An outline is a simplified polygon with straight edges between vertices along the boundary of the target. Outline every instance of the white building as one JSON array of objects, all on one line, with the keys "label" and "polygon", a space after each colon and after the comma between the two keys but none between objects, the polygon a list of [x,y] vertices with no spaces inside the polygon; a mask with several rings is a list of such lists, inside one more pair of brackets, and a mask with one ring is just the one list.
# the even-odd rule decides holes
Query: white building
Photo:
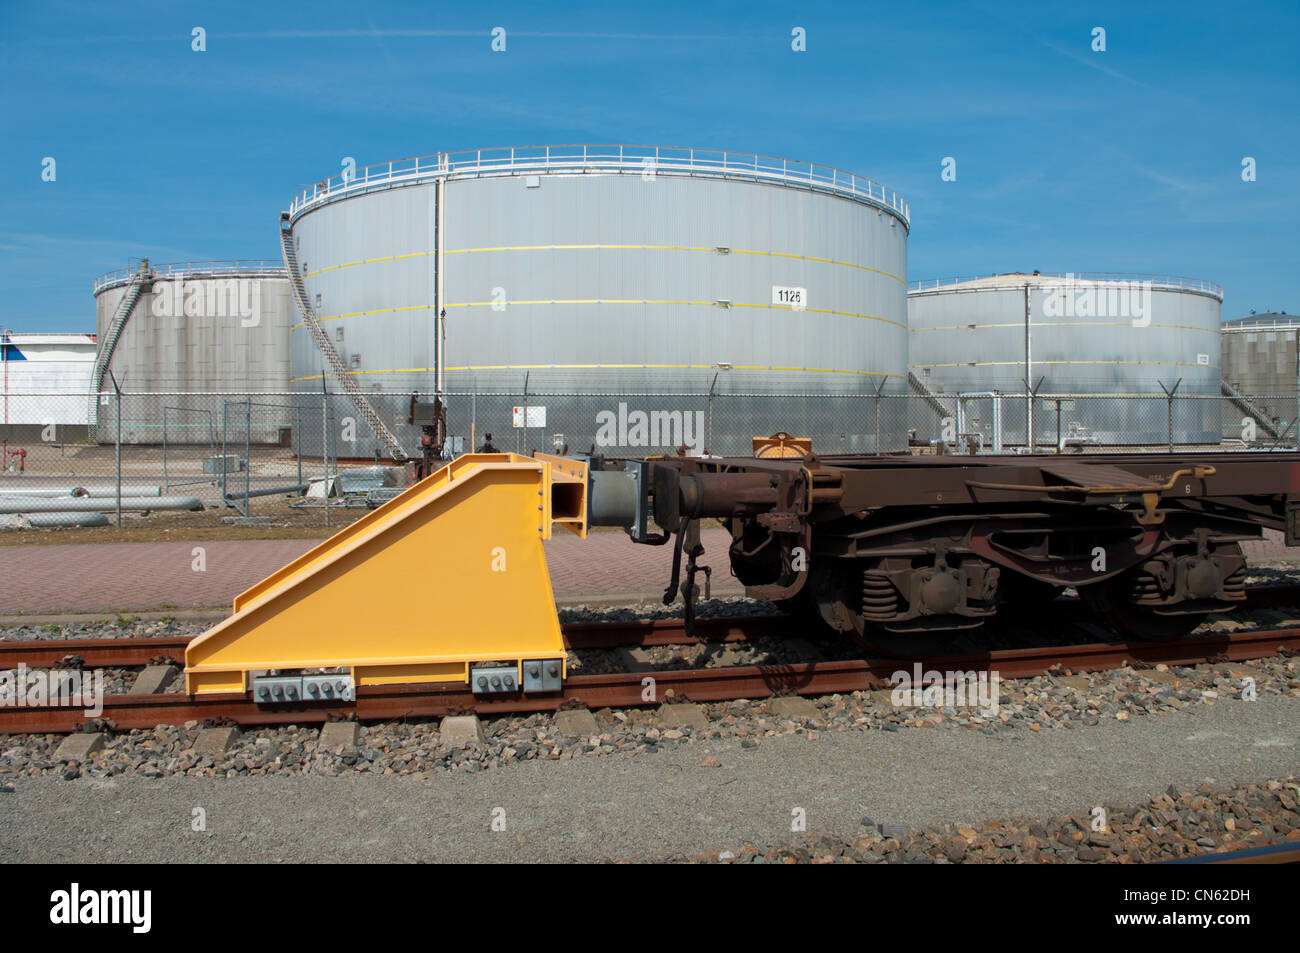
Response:
[{"label": "white building", "polygon": [[0,331],[0,425],[86,425],[88,421],[91,372],[96,354],[96,337],[92,334],[52,333],[23,333]]}]

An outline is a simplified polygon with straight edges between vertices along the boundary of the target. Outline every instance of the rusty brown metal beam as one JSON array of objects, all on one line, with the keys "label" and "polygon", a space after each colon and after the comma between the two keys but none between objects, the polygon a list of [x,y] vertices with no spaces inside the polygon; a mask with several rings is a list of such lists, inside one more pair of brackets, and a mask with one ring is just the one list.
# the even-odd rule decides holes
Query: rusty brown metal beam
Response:
[{"label": "rusty brown metal beam", "polygon": [[153,659],[167,657],[177,660],[182,659],[189,638],[159,637],[145,638],[56,640],[0,640],[0,669],[12,669],[22,663],[32,668],[56,667],[69,656],[77,656],[85,667],[96,668],[131,667],[148,665]]},{"label": "rusty brown metal beam", "polygon": [[[784,614],[771,614],[759,616],[708,617],[696,620],[694,636],[687,637],[683,620],[679,618],[611,622],[569,623],[561,626],[566,649],[581,650],[638,646],[691,645],[712,642],[730,643],[748,641],[777,631],[791,620]],[[183,637],[61,640],[0,640],[0,670],[11,669],[23,664],[30,668],[49,668],[58,666],[71,656],[80,659],[80,666],[90,668],[138,667],[161,657],[181,661],[190,639]]]},{"label": "rusty brown metal beam", "polygon": [[[885,688],[892,673],[913,668],[914,662],[888,659],[868,659],[775,666],[742,666],[725,668],[570,677],[562,692],[547,696],[477,699],[461,685],[361,686],[354,704],[306,703],[260,706],[243,694],[105,696],[102,716],[92,724],[78,708],[0,708],[0,733],[66,733],[99,726],[117,730],[143,729],[191,720],[228,721],[244,725],[309,724],[354,717],[367,722],[434,717],[471,711],[487,716],[555,710],[571,702],[590,708],[632,708],[669,700],[705,702],[788,694],[815,695]],[[1095,644],[1007,651],[929,659],[922,668],[944,671],[996,671],[1001,678],[1028,678],[1051,671],[1087,671],[1112,669],[1124,665],[1193,665],[1212,660],[1243,661],[1300,649],[1300,628],[1238,633],[1166,643]],[[655,679],[654,703],[646,701],[644,677]]]},{"label": "rusty brown metal beam", "polygon": [[[611,622],[566,623],[562,628],[566,648],[576,650],[747,642],[766,635],[778,635],[793,621],[784,613],[758,616],[707,617],[695,621],[696,634],[688,638],[681,618]],[[12,669],[23,663],[30,668],[56,667],[70,656],[75,656],[87,668],[139,667],[159,658],[182,660],[189,638],[142,638],[65,640],[0,640],[0,670]],[[1293,606],[1300,606],[1300,585],[1250,586],[1240,610]]]}]

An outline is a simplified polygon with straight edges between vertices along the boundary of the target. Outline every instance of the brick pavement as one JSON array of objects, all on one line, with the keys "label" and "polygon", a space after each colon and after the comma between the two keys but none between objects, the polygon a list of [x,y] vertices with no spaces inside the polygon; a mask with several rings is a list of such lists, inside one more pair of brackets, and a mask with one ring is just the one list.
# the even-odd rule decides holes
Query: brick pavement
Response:
[{"label": "brick pavement", "polygon": [[[235,595],[315,545],[315,540],[278,540],[56,545],[0,547],[0,615],[135,611],[229,607]],[[563,533],[545,544],[556,599],[560,602],[660,599],[672,563],[670,548],[632,545],[621,533],[599,532],[585,540]],[[714,566],[712,593],[718,596],[741,595],[744,590],[730,574],[725,556],[729,538],[722,529],[705,529],[702,536],[707,552],[704,562]],[[1269,532],[1263,542],[1245,544],[1246,555],[1253,561],[1269,559],[1300,560],[1300,549],[1284,547],[1281,534]],[[207,571],[192,570],[194,546],[203,545]]]},{"label": "brick pavement", "polygon": [[[0,546],[0,614],[83,613],[229,607],[235,595],[315,545],[316,540],[278,540]],[[626,597],[630,601],[661,598],[671,566],[670,548],[633,545],[622,533],[600,532],[584,540],[560,533],[545,546],[557,601],[568,603]],[[742,595],[743,589],[729,573],[725,554],[730,537],[721,529],[704,530],[705,562],[714,566],[714,595]],[[195,546],[202,546],[205,571],[194,570]]]}]

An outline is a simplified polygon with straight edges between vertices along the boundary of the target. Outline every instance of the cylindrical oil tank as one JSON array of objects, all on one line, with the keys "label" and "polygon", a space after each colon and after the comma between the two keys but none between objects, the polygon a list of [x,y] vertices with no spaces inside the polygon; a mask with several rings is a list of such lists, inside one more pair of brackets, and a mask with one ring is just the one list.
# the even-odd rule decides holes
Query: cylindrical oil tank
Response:
[{"label": "cylindrical oil tank", "polygon": [[[100,442],[115,440],[115,414],[111,412],[114,379],[127,395],[158,394],[123,398],[122,438],[126,443],[161,442],[164,428],[170,441],[203,443],[220,430],[223,416],[237,421],[235,443],[244,442],[243,430],[252,429],[251,439],[258,443],[279,442],[291,421],[289,334],[295,315],[283,262],[270,260],[238,260],[144,265],[147,279],[135,304],[113,335],[123,299],[142,270],[138,267],[101,275],[94,283],[101,399],[96,402]],[[255,393],[253,408],[232,411],[226,404]]]},{"label": "cylindrical oil tank", "polygon": [[1269,312],[1226,321],[1222,326],[1222,355],[1223,379],[1242,394],[1254,397],[1288,398],[1294,402],[1300,377],[1300,315],[1290,315],[1284,312]]},{"label": "cylindrical oil tank", "polygon": [[[319,184],[296,196],[288,217],[307,296],[342,363],[409,448],[419,443],[419,430],[403,424],[410,393],[435,391],[436,315],[442,311],[449,432],[480,443],[486,431],[500,450],[561,447],[627,455],[689,449],[748,454],[752,436],[783,430],[810,437],[822,452],[892,449],[905,443],[904,402],[876,399],[906,390],[906,205],[897,194],[868,180],[831,168],[747,154],[652,147],[581,146],[501,149],[444,154],[369,167]],[[320,394],[323,356],[300,315],[291,337],[293,378],[304,391]],[[367,456],[374,448],[363,426],[340,455]]]},{"label": "cylindrical oil tank", "polygon": [[1024,447],[1030,419],[1037,446],[1216,444],[1220,441],[1220,313],[1223,291],[1213,283],[1197,279],[1150,275],[1008,273],[995,275],[921,281],[909,284],[910,365],[915,389],[928,399],[915,405],[914,425],[920,434],[940,438],[944,424],[984,446]]}]

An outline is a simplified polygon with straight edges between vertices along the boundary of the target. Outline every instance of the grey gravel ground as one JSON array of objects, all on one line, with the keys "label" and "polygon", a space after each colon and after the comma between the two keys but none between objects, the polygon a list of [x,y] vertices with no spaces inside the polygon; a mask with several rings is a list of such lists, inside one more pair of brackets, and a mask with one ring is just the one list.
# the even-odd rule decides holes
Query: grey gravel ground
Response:
[{"label": "grey gravel ground", "polygon": [[1229,663],[1144,670],[1127,668],[1076,676],[1049,675],[1000,682],[995,709],[983,710],[974,698],[963,707],[911,704],[887,690],[825,695],[812,700],[808,718],[773,715],[769,699],[720,702],[701,706],[709,722],[704,727],[667,727],[653,708],[594,711],[595,732],[567,737],[547,713],[484,720],[485,744],[466,747],[444,744],[437,719],[376,723],[361,727],[358,745],[322,751],[316,747],[317,727],[294,725],[249,729],[225,753],[214,758],[193,749],[201,728],[197,722],[117,733],[86,763],[65,764],[54,757],[61,735],[0,736],[0,785],[13,778],[47,775],[100,778],[131,774],[157,778],[176,774],[233,778],[243,775],[346,775],[360,773],[428,777],[442,773],[510,770],[523,761],[656,755],[660,749],[735,740],[747,748],[774,737],[804,734],[815,740],[821,733],[934,731],[1004,737],[1013,742],[1044,731],[1072,731],[1105,723],[1163,716],[1255,696],[1300,699],[1300,658],[1278,656],[1245,664]]},{"label": "grey gravel ground", "polygon": [[[1189,790],[1203,783],[1237,784],[1293,777],[1300,766],[1300,700],[1263,695],[1255,702],[1226,700],[1153,718],[1106,722],[1072,731],[1009,735],[918,730],[821,732],[745,739],[725,738],[657,749],[651,756],[526,761],[503,771],[452,772],[423,779],[367,773],[335,778],[254,776],[145,778],[137,774],[63,781],[56,775],[14,778],[0,796],[0,861],[84,861],[524,861],[653,860],[723,850],[804,844],[808,835],[847,840],[861,832],[863,818],[900,825],[983,824],[988,818],[1076,814],[1100,805],[1131,804],[1159,796],[1172,783]],[[793,810],[806,812],[807,833],[790,831]],[[206,832],[192,830],[196,807],[205,812]],[[501,808],[505,831],[492,831],[494,808]]]},{"label": "grey gravel ground", "polygon": [[[773,717],[763,701],[708,704],[708,728],[667,728],[651,710],[597,711],[597,735],[563,738],[546,714],[486,721],[487,744],[461,749],[442,746],[435,721],[366,725],[358,747],[318,752],[315,728],[294,726],[249,731],[217,759],[192,753],[197,724],[122,733],[85,765],[54,762],[58,736],[0,737],[0,860],[16,847],[5,825],[53,843],[54,831],[81,818],[99,818],[100,828],[78,834],[80,844],[121,851],[117,859],[597,860],[624,859],[816,861],[1134,860],[1215,848],[1248,831],[1250,844],[1276,842],[1295,827],[1297,713],[1300,696],[1300,658],[1276,657],[1243,665],[1219,665],[1003,681],[1000,711],[988,718],[968,709],[895,709],[883,692],[820,697],[812,720]],[[569,653],[571,673],[810,661],[861,655],[849,641],[811,633],[803,640]],[[1108,749],[1118,731],[1176,731],[1178,722],[1245,718],[1244,730],[1258,730],[1251,717],[1280,703],[1277,732],[1248,742],[1270,753],[1219,765],[1213,786],[1184,772],[1202,763],[1202,741],[1225,758],[1233,732],[1213,727],[1161,742],[1183,758],[1147,760],[1136,777],[1147,789],[1130,794],[1133,777],[1117,767],[1130,752]],[[1051,735],[1041,777],[1052,778],[1056,761],[1104,764],[1095,781],[1110,791],[1118,836],[1088,831],[1087,807],[1057,804],[1019,758]],[[0,638],[101,638],[197,634],[206,622],[119,619],[0,629]],[[859,806],[873,821],[841,817],[855,752],[868,764],[886,756],[891,779],[877,803],[869,797]],[[805,780],[809,833],[772,831],[773,800],[796,777]],[[325,822],[345,843],[312,836],[301,827],[335,802],[362,822],[365,839],[359,846]],[[674,610],[644,602],[629,607],[574,606],[561,610],[562,622],[671,617]],[[1081,639],[1042,619],[995,632],[994,647]],[[159,829],[161,855],[146,854],[148,821],[139,810],[168,811],[185,799],[185,838],[174,839],[170,820]],[[237,821],[240,837],[189,831],[190,811],[211,802]],[[1208,623],[1201,632],[1295,623],[1295,610],[1266,609]],[[493,790],[508,793],[507,832],[485,839],[475,825]],[[270,814],[306,838],[304,844],[257,834],[261,799],[276,803]],[[776,611],[770,604],[724,598],[704,605],[702,614],[726,616]],[[573,816],[560,803],[574,786],[591,805],[594,819]],[[960,816],[980,791],[1006,780],[1009,785],[981,811]],[[134,672],[109,670],[108,691],[129,688]],[[998,826],[989,821],[1013,810],[1041,820]],[[1294,569],[1260,570],[1259,582],[1293,581]],[[1260,702],[1240,702],[1244,675],[1256,680]],[[881,835],[875,821],[912,826],[908,836]],[[455,790],[468,783],[464,795],[479,808],[457,815]],[[942,775],[911,767],[914,757],[947,765]],[[953,766],[973,765],[974,790],[963,768],[958,792],[951,785]],[[1161,794],[1171,777],[1200,790]],[[406,824],[418,835],[413,842],[385,834]],[[1077,614],[1069,601],[1056,605],[1062,620]],[[908,788],[903,770],[933,786]],[[1062,791],[1086,792],[1073,777]],[[396,810],[418,811],[423,827]],[[37,859],[19,846],[12,859]],[[32,807],[39,816],[10,821]],[[908,814],[913,797],[927,808]],[[648,777],[662,774],[658,795]],[[113,822],[136,816],[121,832]]]}]

